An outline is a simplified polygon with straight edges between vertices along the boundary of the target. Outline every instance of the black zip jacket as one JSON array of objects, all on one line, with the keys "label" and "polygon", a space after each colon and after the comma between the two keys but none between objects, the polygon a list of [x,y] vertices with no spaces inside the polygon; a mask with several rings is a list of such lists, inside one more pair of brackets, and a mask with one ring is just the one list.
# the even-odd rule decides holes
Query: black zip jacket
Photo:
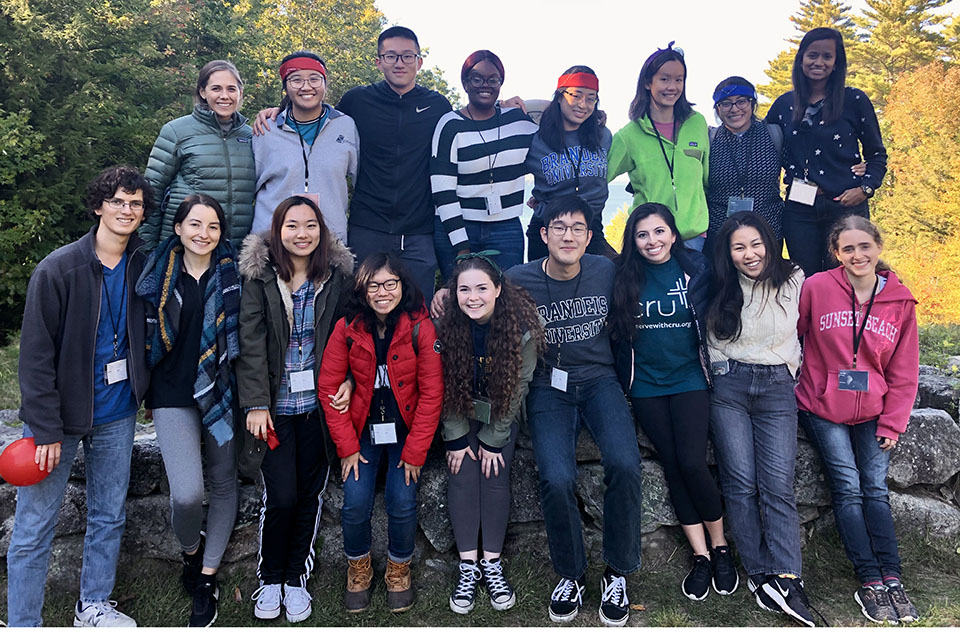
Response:
[{"label": "black zip jacket", "polygon": [[337,109],[352,117],[358,129],[360,141],[357,182],[351,203],[348,224],[392,234],[432,234],[435,211],[431,193],[429,164],[433,134],[439,119],[452,108],[448,100],[437,92],[418,85],[401,97],[384,81],[352,89],[341,98]]},{"label": "black zip jacket", "polygon": [[[94,363],[102,284],[102,266],[95,252],[96,224],[84,237],[54,251],[39,263],[29,281],[20,342],[19,379],[21,394],[20,418],[32,431],[37,445],[61,442],[65,435],[85,436],[93,427]],[[143,303],[134,289],[144,264],[146,255],[144,242],[134,234],[127,244],[127,297],[128,373],[137,404],[141,401],[150,383],[145,354],[145,316]]]}]

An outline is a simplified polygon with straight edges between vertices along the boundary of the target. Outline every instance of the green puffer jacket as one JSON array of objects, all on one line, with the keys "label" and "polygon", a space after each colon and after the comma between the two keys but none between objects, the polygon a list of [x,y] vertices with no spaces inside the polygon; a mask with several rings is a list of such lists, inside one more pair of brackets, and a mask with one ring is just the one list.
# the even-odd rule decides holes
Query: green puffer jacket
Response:
[{"label": "green puffer jacket", "polygon": [[232,127],[225,136],[215,114],[204,105],[195,105],[193,114],[174,119],[163,126],[151,152],[144,175],[154,188],[157,199],[163,203],[142,224],[139,234],[151,249],[173,233],[173,218],[180,203],[190,194],[204,193],[216,199],[223,207],[228,227],[227,236],[237,249],[252,227],[256,174],[251,141],[252,130],[244,116],[235,113]]}]

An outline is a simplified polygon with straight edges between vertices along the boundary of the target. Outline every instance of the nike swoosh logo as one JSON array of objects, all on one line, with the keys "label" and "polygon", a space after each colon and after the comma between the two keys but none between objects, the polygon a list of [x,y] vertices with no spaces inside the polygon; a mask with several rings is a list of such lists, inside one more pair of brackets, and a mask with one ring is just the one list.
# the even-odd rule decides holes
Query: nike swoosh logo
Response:
[{"label": "nike swoosh logo", "polygon": [[416,109],[416,113],[418,113],[418,114],[430,108],[430,106],[427,106],[422,108],[418,107]]}]

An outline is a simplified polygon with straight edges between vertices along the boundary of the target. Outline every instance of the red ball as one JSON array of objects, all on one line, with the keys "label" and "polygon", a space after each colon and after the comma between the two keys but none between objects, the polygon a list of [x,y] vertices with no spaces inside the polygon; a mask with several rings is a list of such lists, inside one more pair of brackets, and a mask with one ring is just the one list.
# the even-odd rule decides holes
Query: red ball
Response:
[{"label": "red ball", "polygon": [[50,470],[41,470],[35,461],[36,445],[33,437],[18,439],[6,447],[0,455],[0,474],[6,482],[18,486],[26,486],[38,483],[44,479],[50,474]]}]

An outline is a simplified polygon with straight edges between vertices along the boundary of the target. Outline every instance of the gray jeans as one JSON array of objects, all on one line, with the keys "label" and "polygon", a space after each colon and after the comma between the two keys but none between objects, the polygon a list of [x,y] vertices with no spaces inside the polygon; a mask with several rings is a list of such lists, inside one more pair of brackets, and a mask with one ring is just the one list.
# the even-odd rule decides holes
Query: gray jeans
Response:
[{"label": "gray jeans", "polygon": [[200,544],[200,534],[204,518],[203,506],[204,492],[203,462],[201,454],[201,438],[205,448],[206,467],[210,488],[203,566],[218,569],[234,526],[238,504],[237,476],[235,454],[236,438],[220,446],[202,424],[198,409],[194,407],[175,407],[153,409],[155,428],[170,486],[172,526],[183,552],[194,552]]}]

